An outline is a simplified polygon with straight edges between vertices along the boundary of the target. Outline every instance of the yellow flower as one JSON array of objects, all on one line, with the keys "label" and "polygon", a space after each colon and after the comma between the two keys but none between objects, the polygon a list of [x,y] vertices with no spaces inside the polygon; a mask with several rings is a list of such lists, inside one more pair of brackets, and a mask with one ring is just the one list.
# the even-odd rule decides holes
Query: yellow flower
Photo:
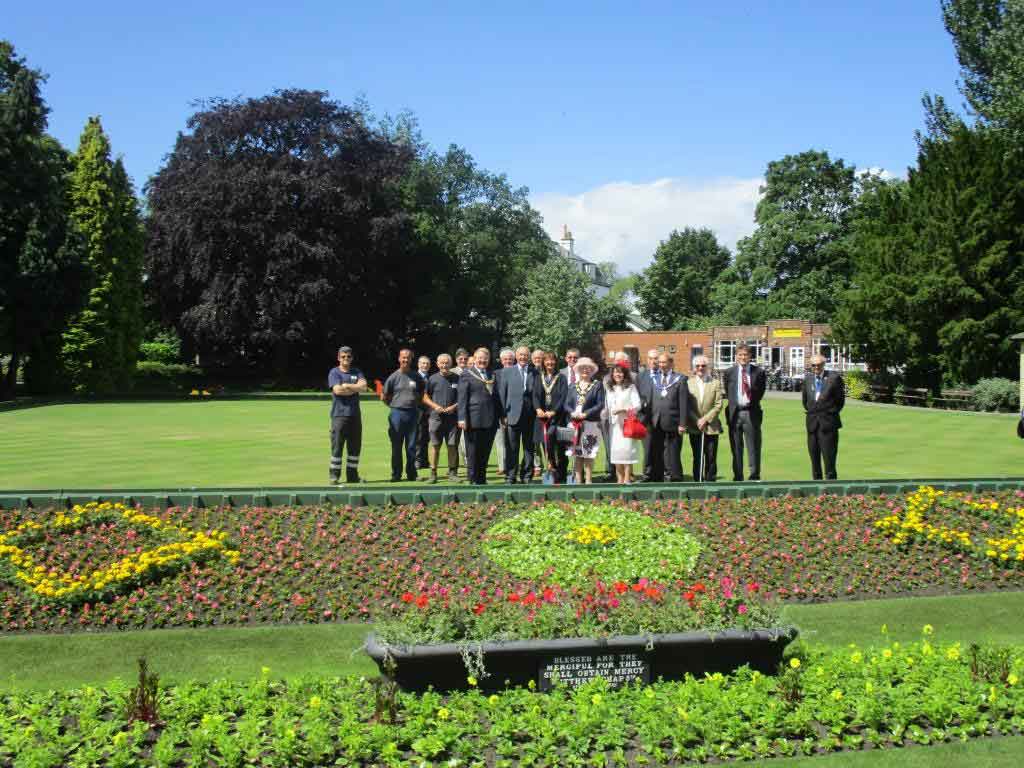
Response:
[{"label": "yellow flower", "polygon": [[444,721],[448,719],[450,715],[449,709],[442,707],[437,711],[437,715],[438,719]]},{"label": "yellow flower", "polygon": [[790,667],[793,669],[799,669],[801,666],[801,662],[799,658],[793,657],[790,661]]},{"label": "yellow flower", "polygon": [[1008,684],[1012,686],[1017,684],[1020,681],[1017,675],[1013,673],[1010,673],[1007,678]]},{"label": "yellow flower", "polygon": [[271,671],[270,667],[265,666],[261,666],[261,675],[264,677],[270,676],[269,675]]},{"label": "yellow flower", "polygon": [[924,635],[929,635],[933,634],[934,630],[933,626],[929,624],[924,624],[922,631]]},{"label": "yellow flower", "polygon": [[494,705],[498,703],[499,699],[499,697],[495,694],[493,694],[488,697],[488,700],[489,704]]},{"label": "yellow flower", "polygon": [[478,681],[476,677],[471,675],[467,677],[467,682],[469,686],[474,687],[478,685]]},{"label": "yellow flower", "polygon": [[861,652],[857,651],[850,656],[851,661],[855,664],[859,664],[863,658]]},{"label": "yellow flower", "polygon": [[831,694],[832,698],[837,701],[842,701],[843,695],[842,691],[838,689],[834,689]]},{"label": "yellow flower", "polygon": [[311,708],[315,709],[320,707],[322,702],[320,697],[315,695],[309,699],[308,706]]},{"label": "yellow flower", "polygon": [[601,704],[603,699],[601,694],[594,693],[591,698],[592,704],[597,705]]},{"label": "yellow flower", "polygon": [[883,650],[882,654],[884,658],[888,659],[892,658],[893,653],[891,649],[887,648]]},{"label": "yellow flower", "polygon": [[529,690],[534,690],[536,687],[536,683],[532,678],[530,681],[529,679],[527,686]]},{"label": "yellow flower", "polygon": [[946,658],[954,661],[960,659],[960,651],[958,646],[954,645],[947,649],[946,654]]}]

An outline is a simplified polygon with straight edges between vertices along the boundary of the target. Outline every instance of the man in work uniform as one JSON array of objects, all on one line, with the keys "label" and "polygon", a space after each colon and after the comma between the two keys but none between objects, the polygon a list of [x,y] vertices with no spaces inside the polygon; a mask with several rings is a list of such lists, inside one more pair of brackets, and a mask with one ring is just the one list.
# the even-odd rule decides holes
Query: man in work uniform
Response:
[{"label": "man in work uniform", "polygon": [[367,389],[366,379],[360,370],[352,366],[353,354],[351,347],[341,346],[338,351],[339,365],[330,370],[327,382],[332,393],[330,438],[331,442],[331,455],[329,482],[334,485],[340,482],[343,450],[347,444],[348,454],[346,473],[346,482],[359,483],[358,468],[362,438],[362,430],[359,394]]},{"label": "man in work uniform", "polygon": [[[416,463],[417,470],[425,470],[428,466],[429,418],[430,410],[424,403],[420,408],[420,413],[417,430]],[[417,361],[418,373],[426,388],[430,377],[431,361],[428,356],[422,354]]]},{"label": "man in work uniform", "polygon": [[457,424],[457,405],[459,376],[451,370],[452,357],[444,352],[437,358],[438,372],[429,377],[424,398],[424,402],[429,412],[428,424],[430,443],[430,482],[436,484],[440,450],[443,442],[447,447],[448,479],[450,483],[456,482],[459,462],[458,446],[461,434]]}]

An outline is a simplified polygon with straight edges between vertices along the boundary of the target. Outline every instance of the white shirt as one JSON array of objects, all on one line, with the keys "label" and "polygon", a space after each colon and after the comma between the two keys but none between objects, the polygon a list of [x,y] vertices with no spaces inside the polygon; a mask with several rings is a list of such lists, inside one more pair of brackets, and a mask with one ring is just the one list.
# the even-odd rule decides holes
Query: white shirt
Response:
[{"label": "white shirt", "polygon": [[738,374],[736,378],[736,405],[739,407],[750,405],[750,399],[743,392],[743,375],[745,370],[746,372],[749,387],[752,383],[750,380],[749,363],[745,366],[738,366]]}]

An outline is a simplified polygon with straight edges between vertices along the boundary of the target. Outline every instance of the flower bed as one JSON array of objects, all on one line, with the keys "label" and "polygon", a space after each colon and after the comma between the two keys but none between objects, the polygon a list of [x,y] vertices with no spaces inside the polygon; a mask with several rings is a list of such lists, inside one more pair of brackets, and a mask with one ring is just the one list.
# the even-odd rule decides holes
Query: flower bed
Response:
[{"label": "flower bed", "polygon": [[0,698],[0,754],[6,762],[14,754],[24,765],[343,765],[476,764],[510,765],[530,762],[598,765],[702,763],[956,742],[980,736],[1020,734],[1024,728],[1024,649],[967,649],[926,638],[912,644],[835,650],[809,649],[792,658],[782,676],[770,677],[751,670],[611,691],[600,679],[574,690],[560,688],[542,697],[525,687],[489,694],[476,690],[448,695],[392,693],[362,678],[311,679],[288,684],[263,677],[247,681],[181,685],[164,690],[159,714],[162,724],[126,723],[123,702],[127,687],[8,695]]},{"label": "flower bed", "polygon": [[[167,526],[225,533],[238,558],[212,557],[201,562],[183,562],[178,572],[164,574],[159,580],[125,586],[129,591],[75,604],[30,595],[11,575],[0,586],[0,630],[9,632],[351,620],[385,620],[405,611],[402,594],[429,595],[444,589],[471,597],[484,590],[492,602],[499,594],[541,595],[550,580],[513,575],[485,555],[481,543],[492,526],[532,508],[525,506],[451,504],[437,507],[343,508],[324,506],[257,508],[176,509],[146,513]],[[717,586],[725,577],[740,585],[759,583],[761,593],[790,602],[1024,588],[1024,569],[1014,562],[986,556],[984,550],[961,551],[936,538],[895,543],[875,522],[906,510],[906,497],[852,496],[631,503],[616,507],[685,530],[700,543],[700,554],[683,583],[666,582],[673,591],[696,582]],[[929,515],[929,522],[978,533],[996,523],[972,512],[937,509]],[[0,531],[13,531],[28,521],[45,525],[56,514],[51,510],[4,510],[0,512]],[[95,533],[105,538],[111,561],[140,546],[127,537],[132,527],[119,524]],[[32,544],[38,556],[62,550],[64,560],[81,540],[54,527],[48,541]],[[964,497],[968,502],[1009,508],[1024,507],[1024,494],[1017,491]]]}]

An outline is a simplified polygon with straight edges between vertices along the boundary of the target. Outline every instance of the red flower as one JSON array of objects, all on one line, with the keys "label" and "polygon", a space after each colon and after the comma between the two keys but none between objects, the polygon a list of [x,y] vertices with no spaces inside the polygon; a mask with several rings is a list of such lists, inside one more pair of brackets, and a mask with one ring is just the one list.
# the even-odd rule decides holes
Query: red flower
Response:
[{"label": "red flower", "polygon": [[694,592],[702,593],[706,591],[706,587],[701,582],[697,582],[692,588]]},{"label": "red flower", "polygon": [[523,598],[522,602],[526,605],[533,605],[537,603],[537,596],[533,591],[529,591]]},{"label": "red flower", "polygon": [[519,601],[520,597],[517,592],[512,592],[507,595],[507,600],[511,603],[515,603]]},{"label": "red flower", "polygon": [[554,590],[550,587],[546,587],[543,591],[543,600],[546,602],[551,603],[555,601],[556,594]]},{"label": "red flower", "polygon": [[426,594],[421,594],[416,600],[416,605],[420,608],[424,608],[428,605],[429,599]]},{"label": "red flower", "polygon": [[404,592],[401,596],[402,602],[406,603],[410,603],[414,601],[415,597],[411,592]]},{"label": "red flower", "polygon": [[486,606],[482,603],[477,603],[473,609],[474,614],[480,615],[486,610]]},{"label": "red flower", "polygon": [[691,591],[687,591],[682,594],[684,599],[689,602],[694,600],[696,596],[695,592]]},{"label": "red flower", "polygon": [[625,593],[629,589],[628,585],[621,581],[616,581],[613,586],[616,592],[619,594]]},{"label": "red flower", "polygon": [[661,595],[660,591],[653,587],[648,587],[643,591],[646,596],[656,600],[660,599]]},{"label": "red flower", "polygon": [[643,591],[644,589],[643,585],[639,583],[637,583],[632,585],[632,590],[635,592],[639,593]]}]

